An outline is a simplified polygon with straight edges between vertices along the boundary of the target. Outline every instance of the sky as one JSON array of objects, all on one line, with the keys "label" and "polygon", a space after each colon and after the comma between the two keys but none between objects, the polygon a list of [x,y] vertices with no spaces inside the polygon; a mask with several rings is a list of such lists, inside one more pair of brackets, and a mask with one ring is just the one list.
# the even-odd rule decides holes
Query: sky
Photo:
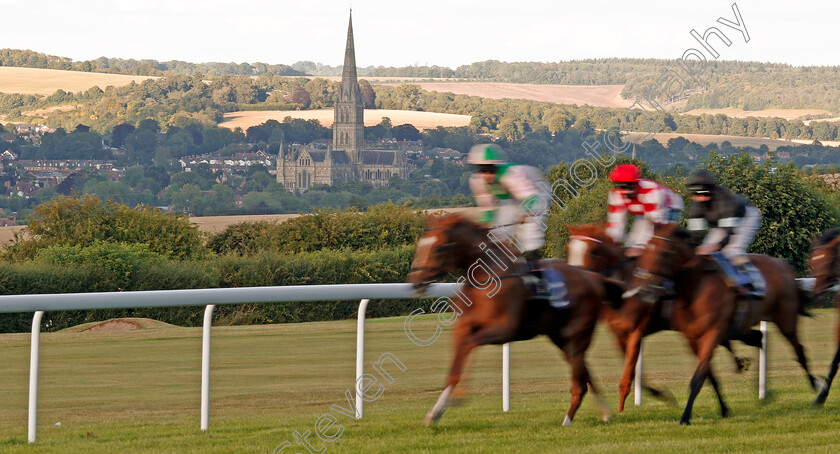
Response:
[{"label": "sky", "polygon": [[[484,60],[552,62],[586,58],[630,57],[679,58],[688,49],[700,46],[690,33],[692,29],[701,34],[714,25],[732,41],[728,47],[711,37],[721,60],[744,60],[805,65],[840,65],[840,54],[836,47],[836,20],[840,15],[840,2],[819,0],[804,2],[773,0],[672,0],[668,1],[582,0],[567,1],[435,0],[414,1],[356,0],[352,2],[357,65],[364,66],[438,65],[452,67]],[[0,0],[3,21],[0,27],[0,48],[25,49],[81,60],[107,57],[204,62],[257,62],[287,64],[306,60],[335,66],[342,64],[350,2],[333,0],[227,0],[148,0],[128,2],[121,0]],[[739,31],[716,22],[721,17],[735,22],[732,4],[736,3],[750,39],[748,43]]]}]

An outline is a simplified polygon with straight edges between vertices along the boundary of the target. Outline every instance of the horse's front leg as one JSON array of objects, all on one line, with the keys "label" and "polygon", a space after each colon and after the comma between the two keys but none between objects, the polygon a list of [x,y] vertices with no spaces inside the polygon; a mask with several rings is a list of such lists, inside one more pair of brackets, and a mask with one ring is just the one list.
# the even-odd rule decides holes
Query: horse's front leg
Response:
[{"label": "horse's front leg", "polygon": [[[621,412],[623,411],[626,399],[630,392],[631,385],[635,374],[635,366],[638,360],[643,332],[642,327],[638,327],[628,335],[624,344],[626,348],[625,353],[625,360],[624,367],[619,387],[619,400],[618,411]],[[636,378],[641,380],[641,377]]]},{"label": "horse's front leg", "polygon": [[825,378],[825,382],[822,388],[812,405],[816,406],[820,406],[824,404],[829,393],[832,382],[838,370],[838,366],[840,366],[840,342],[838,342],[835,355],[830,365],[828,376]]},{"label": "horse's front leg", "polygon": [[437,422],[448,407],[455,387],[461,380],[465,364],[470,353],[475,348],[475,344],[468,342],[468,338],[472,330],[472,325],[459,321],[454,330],[454,354],[444,390],[434,406],[426,415],[423,423],[428,426]]},{"label": "horse's front leg", "polygon": [[[711,370],[711,360],[715,349],[719,343],[719,330],[713,329],[702,336],[696,343],[690,342],[698,357],[698,366],[690,382],[690,391],[684,412],[680,420],[680,425],[689,425],[694,402]],[[718,394],[723,417],[727,416],[728,412],[721,396]],[[715,390],[719,392],[719,388],[715,386]]]}]

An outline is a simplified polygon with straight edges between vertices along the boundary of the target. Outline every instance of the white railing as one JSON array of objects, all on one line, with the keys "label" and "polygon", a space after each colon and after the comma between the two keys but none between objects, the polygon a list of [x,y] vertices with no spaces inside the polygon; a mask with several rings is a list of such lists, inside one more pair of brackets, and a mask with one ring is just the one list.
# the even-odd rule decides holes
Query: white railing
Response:
[{"label": "white railing", "polygon": [[[343,284],[339,285],[327,285],[177,290],[60,294],[8,295],[0,296],[0,313],[25,312],[34,312],[31,335],[28,437],[30,443],[35,442],[37,437],[38,376],[40,345],[40,324],[45,311],[185,306],[205,306],[202,346],[201,408],[200,430],[209,430],[210,347],[212,316],[215,305],[224,304],[288,302],[295,301],[360,300],[357,328],[356,384],[364,372],[364,332],[366,308],[370,298],[385,299],[418,298],[410,284]],[[759,359],[759,398],[763,399],[766,394],[766,371],[767,323],[762,320],[760,329],[763,334],[763,341]],[[510,401],[510,345],[506,343],[503,347],[503,411],[509,411]],[[431,284],[422,298],[435,298],[452,296],[458,283]],[[641,380],[643,356],[640,350],[636,371],[635,404],[641,405]],[[364,401],[357,386],[356,393],[357,418],[362,419]],[[813,285],[813,279],[801,279],[802,286]]]},{"label": "white railing", "polygon": [[[201,430],[209,430],[210,350],[212,315],[216,304],[266,303],[300,301],[361,300],[358,315],[356,385],[364,372],[364,327],[366,307],[370,299],[418,298],[410,284],[347,284],[343,285],[327,285],[178,290],[36,295],[12,295],[0,296],[0,313],[23,312],[34,312],[32,331],[30,366],[28,431],[28,440],[31,444],[37,439],[38,382],[41,320],[45,311],[80,310],[126,308],[184,306],[205,306],[202,346],[201,411],[200,424]],[[458,283],[432,284],[422,297],[427,298],[447,297],[453,295]],[[509,411],[509,369],[504,369],[503,374],[503,411]],[[356,391],[357,418],[362,419],[364,401],[357,386]],[[504,367],[509,368],[509,348],[506,343],[504,354]]]}]

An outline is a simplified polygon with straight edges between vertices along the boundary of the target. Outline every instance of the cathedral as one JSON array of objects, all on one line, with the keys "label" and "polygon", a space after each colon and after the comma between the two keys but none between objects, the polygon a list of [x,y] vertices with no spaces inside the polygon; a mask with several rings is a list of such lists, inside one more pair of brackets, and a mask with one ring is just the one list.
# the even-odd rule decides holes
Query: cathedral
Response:
[{"label": "cathedral", "polygon": [[408,177],[407,161],[404,151],[388,150],[367,150],[364,135],[364,109],[361,92],[357,78],[351,14],[348,30],[341,85],[338,90],[334,110],[333,136],[332,143],[325,149],[318,149],[313,146],[282,148],[277,161],[277,181],[290,192],[304,191],[315,185],[331,185],[342,182],[355,181],[370,182],[376,187],[387,185],[392,176]]}]

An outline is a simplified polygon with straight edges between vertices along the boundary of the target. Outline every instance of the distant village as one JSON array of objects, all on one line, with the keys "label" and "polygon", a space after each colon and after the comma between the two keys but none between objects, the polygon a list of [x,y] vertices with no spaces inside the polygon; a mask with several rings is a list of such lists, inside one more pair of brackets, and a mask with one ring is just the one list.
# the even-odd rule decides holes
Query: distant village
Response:
[{"label": "distant village", "polygon": [[[74,172],[86,169],[95,169],[102,175],[108,176],[111,181],[120,181],[126,168],[118,165],[116,160],[88,160],[76,159],[54,160],[20,160],[15,152],[7,150],[0,153],[3,169],[8,166],[14,166],[32,175],[31,181],[15,180],[3,178],[3,196],[15,195],[27,198],[36,190],[58,185]],[[265,150],[253,149],[227,156],[212,153],[182,157],[178,161],[182,171],[190,171],[199,164],[207,164],[212,172],[219,175],[218,182],[223,183],[234,173],[248,170],[250,166],[260,165],[265,167],[271,175],[277,177],[278,155],[268,154]],[[383,139],[369,145],[379,148],[404,151],[408,159],[410,168],[417,168],[438,159],[458,165],[463,165],[465,154],[450,148],[436,148],[424,151],[422,141],[398,141],[394,139]],[[10,143],[20,139],[35,146],[40,146],[42,136],[57,131],[44,125],[28,124],[7,124],[8,128],[15,131],[0,134],[0,139]],[[289,160],[304,150],[328,149],[332,140],[320,139],[308,144],[293,143],[286,146],[285,160]],[[109,148],[110,133],[102,136],[102,147],[119,156],[125,152],[122,148]],[[76,130],[84,130],[85,126],[79,125]],[[163,138],[166,133],[157,133]],[[251,143],[249,148],[256,148]],[[7,175],[3,171],[0,176]]]}]

